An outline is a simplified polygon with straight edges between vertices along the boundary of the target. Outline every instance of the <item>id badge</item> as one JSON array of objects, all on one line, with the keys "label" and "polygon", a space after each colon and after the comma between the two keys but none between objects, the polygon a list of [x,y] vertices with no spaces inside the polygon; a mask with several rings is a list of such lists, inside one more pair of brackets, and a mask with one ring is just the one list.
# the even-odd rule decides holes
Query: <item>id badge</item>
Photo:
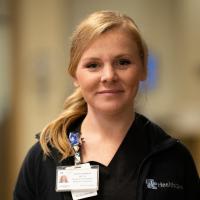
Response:
[{"label": "id badge", "polygon": [[56,181],[56,192],[72,191],[76,192],[77,191],[81,192],[92,191],[97,191],[99,187],[99,166],[97,165],[91,165],[88,163],[84,164],[82,164],[74,166],[58,166],[57,168]]}]

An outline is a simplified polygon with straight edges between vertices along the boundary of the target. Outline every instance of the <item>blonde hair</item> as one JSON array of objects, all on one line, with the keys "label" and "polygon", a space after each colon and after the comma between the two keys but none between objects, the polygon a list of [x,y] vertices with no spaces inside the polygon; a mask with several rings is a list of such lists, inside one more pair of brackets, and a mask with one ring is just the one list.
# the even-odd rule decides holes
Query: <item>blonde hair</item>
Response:
[{"label": "blonde hair", "polygon": [[[70,61],[68,69],[69,74],[73,77],[75,77],[76,71],[77,66],[83,53],[88,46],[98,37],[105,32],[114,28],[122,28],[127,31],[132,35],[134,40],[137,44],[138,49],[143,65],[145,74],[146,74],[147,56],[148,53],[146,44],[142,38],[138,28],[134,21],[129,17],[118,12],[108,11],[97,11],[88,16],[86,19],[81,22],[72,35],[72,39],[70,53]],[[41,133],[40,138],[40,142],[43,150],[46,155],[50,155],[50,146],[58,150],[61,155],[61,161],[74,153],[69,142],[67,134],[70,125],[82,116],[85,116],[87,113],[87,105],[83,97],[79,88],[77,88],[72,95],[67,98],[64,105],[64,111],[59,115],[57,119],[48,124]]]}]

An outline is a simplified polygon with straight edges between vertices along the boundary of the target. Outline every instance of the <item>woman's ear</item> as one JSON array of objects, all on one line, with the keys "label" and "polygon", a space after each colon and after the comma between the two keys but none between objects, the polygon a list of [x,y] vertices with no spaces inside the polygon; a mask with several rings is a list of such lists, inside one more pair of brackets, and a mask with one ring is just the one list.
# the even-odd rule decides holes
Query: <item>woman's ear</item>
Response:
[{"label": "woman's ear", "polygon": [[73,84],[75,87],[79,87],[79,84],[76,78],[77,77],[72,77],[73,79]]},{"label": "woman's ear", "polygon": [[146,71],[142,72],[140,80],[143,81],[145,81],[147,78],[147,71],[145,70]]},{"label": "woman's ear", "polygon": [[147,78],[147,67],[145,66],[141,66],[142,70],[141,71],[140,77],[140,81],[145,81]]}]

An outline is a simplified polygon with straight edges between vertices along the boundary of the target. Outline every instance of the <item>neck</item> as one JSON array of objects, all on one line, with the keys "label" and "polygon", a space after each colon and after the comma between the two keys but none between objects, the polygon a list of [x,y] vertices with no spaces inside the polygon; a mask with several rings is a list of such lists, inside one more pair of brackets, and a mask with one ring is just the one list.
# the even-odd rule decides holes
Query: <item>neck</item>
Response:
[{"label": "neck", "polygon": [[83,137],[94,136],[94,132],[95,133],[95,137],[101,138],[117,136],[121,135],[126,133],[131,125],[135,117],[135,114],[132,109],[128,109],[128,111],[120,113],[116,113],[112,115],[104,114],[88,109],[88,113],[83,121],[81,128],[82,135]]}]

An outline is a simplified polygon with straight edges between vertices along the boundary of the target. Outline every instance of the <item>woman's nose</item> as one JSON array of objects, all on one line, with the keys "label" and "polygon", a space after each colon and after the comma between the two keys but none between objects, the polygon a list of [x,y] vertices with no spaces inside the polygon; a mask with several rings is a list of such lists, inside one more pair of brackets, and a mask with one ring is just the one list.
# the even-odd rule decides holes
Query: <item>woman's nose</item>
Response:
[{"label": "woman's nose", "polygon": [[105,65],[102,69],[101,77],[101,81],[104,82],[112,82],[117,80],[117,74],[115,68],[111,65]]}]

